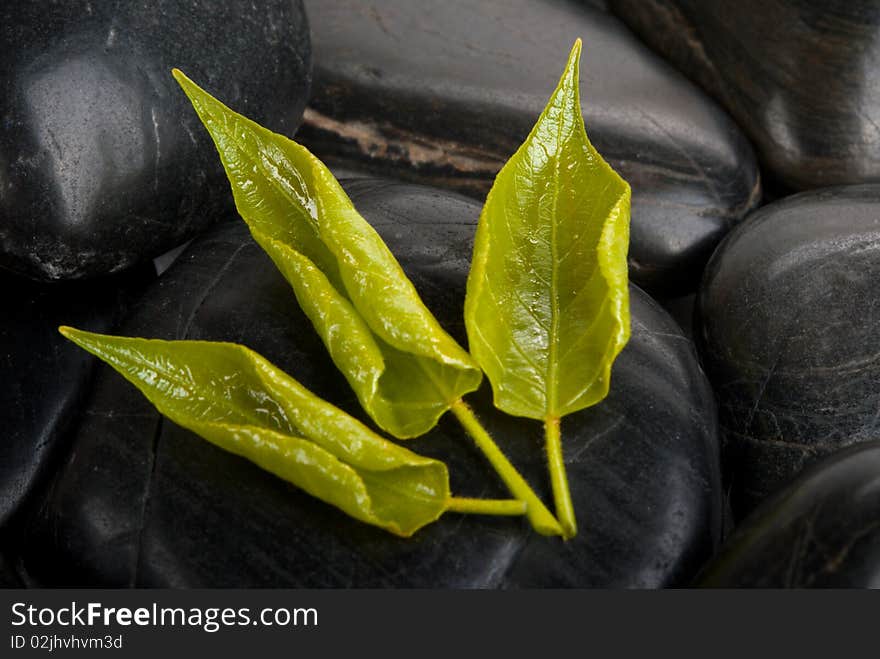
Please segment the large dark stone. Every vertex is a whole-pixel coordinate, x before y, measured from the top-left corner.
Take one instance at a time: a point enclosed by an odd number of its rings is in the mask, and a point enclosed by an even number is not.
[[[880,442],[871,442],[839,451],[800,477],[782,492],[759,507],[732,535],[698,581],[700,585],[712,587],[806,588],[811,587],[855,588],[880,588],[880,446]]]
[[[243,0],[160,0],[138,3],[38,0],[0,3],[0,119],[0,266],[43,280],[79,278],[118,270],[159,254],[193,236],[230,205],[228,188],[214,147],[169,71],[178,66],[229,104],[275,130],[292,135],[300,121],[310,81],[310,40],[301,0],[273,0],[256,4]]]
[[[851,443],[880,438],[880,288],[880,186],[865,185],[800,194],[759,209],[731,233],[711,259],[698,301],[699,339],[706,369],[720,402],[725,469],[730,480],[734,511],[739,517],[815,459]]]
[[[307,0],[315,55],[313,92],[298,139],[334,166],[368,168],[377,173],[457,189],[482,200],[501,166],[525,139],[561,75],[567,53],[576,37],[583,37],[582,96],[587,130],[595,146],[633,186],[631,276],[641,286],[666,293],[694,291],[702,268],[721,236],[761,198],[753,150],[724,111],[642,44],[615,17],[581,3],[522,0],[467,0],[458,2],[345,0],[333,3]]]
[[[880,19],[880,5],[870,0],[679,0],[609,0],[609,6],[643,38],[711,92],[728,109],[754,141],[761,159],[775,176],[794,188],[812,188],[838,184],[878,181],[880,175],[880,51],[876,48]]]
[[[632,288],[633,337],[615,365],[610,397],[596,407],[563,419],[563,435],[581,531],[571,543],[535,536],[523,519],[448,514],[407,541],[358,522],[250,464],[161,419],[136,390],[103,365],[74,439],[72,455],[49,493],[39,519],[31,525],[24,554],[28,573],[36,583],[55,585],[373,587],[628,586],[655,587],[688,582],[713,551],[719,536],[720,481],[714,404],[692,346],[662,309],[638,289]],[[355,399],[297,305],[289,286],[240,225],[219,227],[196,242],[148,292],[121,330],[128,335],[238,341],[254,348],[322,396],[362,417]],[[463,341],[463,295],[478,204],[467,198],[433,189],[361,179],[346,185],[356,204],[385,237],[429,305],[453,334]],[[449,414],[433,432],[406,444],[416,451],[444,458],[449,465],[454,493],[465,496],[505,497],[505,490]],[[469,398],[500,443],[546,500],[550,497],[539,424],[493,412],[487,387]]]
[[[0,444],[0,526],[4,525],[21,507],[40,481],[59,461],[58,452],[69,422],[76,412],[93,360],[59,334],[56,328],[62,324],[76,325],[96,331],[110,331],[121,316],[132,296],[139,295],[154,272],[150,266],[127,273],[88,282],[45,284],[22,279],[7,273],[0,273],[0,288],[3,292],[3,319],[0,323],[0,424],[4,432]]]

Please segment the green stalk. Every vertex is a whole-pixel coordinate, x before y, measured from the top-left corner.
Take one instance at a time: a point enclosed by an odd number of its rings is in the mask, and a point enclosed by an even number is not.
[[[447,510],[453,512],[471,514],[480,514],[502,516],[517,516],[526,514],[527,508],[525,502],[515,499],[500,500],[471,498],[451,497],[448,502]]]
[[[564,535],[564,531],[557,520],[541,501],[530,486],[503,453],[479,421],[469,406],[459,399],[451,406],[451,410],[499,475],[513,496],[525,503],[527,508],[526,515],[536,531],[543,535]]]
[[[577,526],[563,456],[561,444],[560,419],[556,417],[549,417],[545,422],[545,439],[548,464],[557,517],[563,529],[565,539],[572,539],[577,533]]]

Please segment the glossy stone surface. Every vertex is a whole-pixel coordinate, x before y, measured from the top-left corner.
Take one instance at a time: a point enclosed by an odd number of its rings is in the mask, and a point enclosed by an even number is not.
[[[793,0],[609,0],[609,6],[645,40],[718,98],[754,141],[760,157],[771,173],[788,185],[800,189],[880,180],[880,5],[870,0],[828,0],[821,2]]]
[[[720,403],[725,469],[730,480],[734,511],[739,518],[809,463],[845,445],[880,438],[880,357],[877,352],[880,336],[880,186],[865,185],[803,193],[764,207],[745,220],[722,244],[709,264],[699,299],[699,339],[704,364]]]
[[[800,477],[782,492],[761,506],[731,536],[697,582],[700,586],[729,588],[755,587],[766,588],[880,588],[880,442],[874,441],[839,451]]]
[[[457,189],[482,200],[500,168],[527,136],[558,80],[574,38],[583,37],[584,48],[581,66],[582,99],[587,131],[598,150],[631,184],[633,191],[631,273],[635,282],[653,291],[684,292],[695,290],[702,267],[720,238],[760,197],[757,168],[752,148],[723,110],[637,40],[618,19],[585,3],[561,3],[544,0],[463,0],[458,2],[346,0],[331,3],[307,0],[315,56],[313,92],[298,139],[333,166],[370,168],[377,173]]]
[[[569,543],[534,536],[523,519],[449,515],[405,541],[357,521],[164,420],[117,375],[102,366],[73,443],[72,456],[51,489],[40,516],[31,524],[24,553],[29,576],[37,583],[62,585],[373,587],[660,586],[688,582],[714,550],[719,534],[720,482],[714,404],[691,345],[661,308],[633,287],[633,338],[615,366],[610,397],[598,406],[563,420],[564,444],[582,531]],[[296,304],[289,287],[240,225],[219,228],[195,242],[147,294],[122,329],[123,334],[239,341],[254,348],[322,396],[359,415],[356,400]],[[356,205],[384,236],[432,310],[455,336],[463,340],[462,304],[473,230],[480,206],[468,198],[433,189],[361,179],[346,184]],[[505,497],[505,490],[449,414],[433,432],[406,445],[419,452],[444,458],[450,466],[453,491],[462,496]],[[497,439],[546,500],[549,496],[539,424],[493,412],[487,387],[470,398]]]
[[[0,424],[4,438],[0,443],[0,525],[6,523],[22,506],[38,484],[58,464],[65,430],[77,410],[93,361],[78,348],[63,338],[56,330],[59,325],[68,324],[100,332],[110,331],[121,316],[131,298],[140,294],[144,285],[152,276],[152,268],[146,268],[90,282],[42,284],[0,272],[0,296],[4,310],[0,328]]]
[[[163,0],[141,3],[36,0],[24,3],[0,2],[0,39],[4,53],[0,61],[0,266],[43,280],[81,278],[116,271],[155,256],[195,235],[232,204],[216,150],[169,71],[177,66],[236,109],[280,132],[292,135],[299,124],[310,84],[310,45],[307,22],[300,0],[273,0],[256,5],[246,0]]]

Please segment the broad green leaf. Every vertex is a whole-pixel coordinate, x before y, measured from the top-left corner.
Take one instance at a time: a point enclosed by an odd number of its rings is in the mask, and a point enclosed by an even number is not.
[[[482,374],[469,355],[446,333],[420,299],[414,287],[378,234],[357,211],[330,171],[305,148],[283,136],[271,132],[226,107],[177,71],[173,72],[213,138],[230,181],[238,210],[253,234],[291,284],[299,302],[324,341],[337,367],[344,373],[363,406],[380,427],[400,438],[417,436],[429,430],[452,404],[479,386]]]
[[[471,351],[491,382],[496,406],[510,414],[543,420],[557,418],[597,403],[608,394],[611,365],[629,338],[630,326],[626,260],[629,236],[630,188],[595,151],[585,133],[578,90],[578,63],[582,44],[576,41],[561,80],[525,142],[499,172],[482,211],[478,225],[465,305],[465,317]]]
[[[109,364],[131,382],[168,418],[224,449],[241,456],[358,519],[405,537],[438,518],[447,508],[450,498],[447,469],[444,463],[418,455],[379,436],[352,417],[319,398],[258,354],[238,344],[195,341],[167,341],[99,335],[64,327],[60,331],[69,339]]]

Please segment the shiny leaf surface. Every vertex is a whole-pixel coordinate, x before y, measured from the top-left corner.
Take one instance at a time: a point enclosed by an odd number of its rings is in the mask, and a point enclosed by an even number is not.
[[[305,148],[282,136],[271,132],[227,108],[179,72],[174,73],[213,138],[230,181],[238,211],[294,289],[296,297],[321,336],[338,368],[344,373],[366,411],[384,429],[398,437],[413,437],[425,433],[456,400],[479,386],[482,374],[469,355],[445,332],[427,308],[382,239],[358,212],[328,169]]]
[[[166,417],[222,448],[243,457],[356,518],[405,537],[441,516],[450,501],[447,467],[441,462],[423,457],[382,438],[350,416],[312,394],[299,383],[253,351],[237,344],[196,341],[163,341],[102,335],[61,327],[63,335],[112,366],[137,387]]]
[[[581,44],[576,42],[559,83],[526,141],[499,172],[483,209],[478,226],[465,306],[465,319],[472,353],[491,381],[496,405],[510,414],[543,420],[557,418],[596,403],[608,394],[611,365],[629,338],[630,328],[626,259],[629,237],[630,188],[597,153],[587,138],[581,113],[578,85],[578,66]]]

